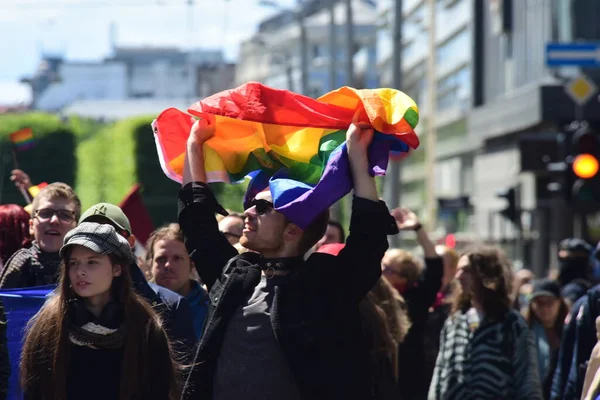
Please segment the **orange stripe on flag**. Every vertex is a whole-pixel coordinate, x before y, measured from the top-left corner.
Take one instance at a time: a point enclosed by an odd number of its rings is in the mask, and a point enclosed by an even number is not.
[[[33,133],[31,128],[25,128],[10,134],[10,139],[12,143],[17,144],[18,144],[32,140],[33,140]]]

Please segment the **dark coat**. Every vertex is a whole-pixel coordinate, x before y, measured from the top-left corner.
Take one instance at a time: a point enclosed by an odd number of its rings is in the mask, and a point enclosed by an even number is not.
[[[295,380],[304,398],[314,400],[340,398],[374,399],[374,383],[371,378],[369,351],[361,327],[359,303],[381,276],[381,260],[388,247],[387,236],[396,226],[384,203],[354,197],[350,233],[345,248],[336,256],[314,253],[305,261],[299,258],[297,267],[287,279],[276,287],[271,312],[271,325]],[[258,254],[250,252],[239,255],[219,231],[214,213],[221,209],[208,186],[200,183],[193,183],[185,186],[180,192],[179,209],[179,221],[185,236],[186,244],[201,278],[209,289],[210,305],[202,337],[196,354],[195,367],[190,375],[186,390],[191,392],[191,399],[212,399],[212,385],[220,349],[224,339],[228,322],[258,284],[266,261]]]
[[[192,310],[188,301],[182,296],[168,289],[155,284],[147,282],[141,270],[133,263],[131,269],[132,281],[137,293],[149,302],[162,318],[164,323],[164,328],[173,344],[179,358],[185,363],[191,360],[193,349],[196,343],[196,337],[194,331]]]

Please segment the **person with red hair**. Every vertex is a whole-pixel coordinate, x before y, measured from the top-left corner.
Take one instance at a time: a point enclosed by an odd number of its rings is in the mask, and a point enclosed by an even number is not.
[[[0,205],[0,265],[4,265],[11,256],[18,250],[29,245],[31,238],[29,227],[30,216],[24,208],[15,204],[8,204],[4,205]]]

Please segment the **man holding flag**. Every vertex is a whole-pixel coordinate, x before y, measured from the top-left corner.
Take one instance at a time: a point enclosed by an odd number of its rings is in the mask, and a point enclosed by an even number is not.
[[[373,129],[363,125],[351,125],[346,133],[347,152],[352,173],[354,200],[350,232],[346,245],[339,255],[313,254],[305,261],[303,255],[324,235],[328,220],[327,204],[319,215],[302,228],[294,222],[294,216],[275,211],[273,195],[267,188],[245,203],[245,227],[240,243],[252,251],[239,255],[218,228],[214,213],[226,214],[207,184],[202,147],[215,131],[211,122],[204,119],[193,125],[188,141],[183,182],[179,197],[179,221],[186,238],[186,244],[201,278],[209,288],[211,301],[202,339],[197,352],[194,369],[188,380],[188,389],[192,398],[230,399],[237,398],[265,399],[270,398],[303,399],[374,398],[375,383],[369,367],[368,345],[363,340],[358,304],[381,276],[380,262],[388,247],[387,233],[397,233],[397,228],[385,204],[378,199],[374,178],[369,173],[367,149],[373,138]]]

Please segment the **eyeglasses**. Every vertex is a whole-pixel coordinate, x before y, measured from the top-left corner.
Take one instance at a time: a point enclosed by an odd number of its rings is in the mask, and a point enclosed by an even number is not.
[[[273,203],[263,199],[254,199],[249,203],[248,203],[245,209],[247,210],[255,206],[258,215],[263,215],[274,208],[274,207]]]
[[[75,214],[73,211],[64,209],[58,210],[51,209],[48,208],[36,210],[35,215],[39,220],[44,221],[50,220],[55,214],[58,219],[64,222],[72,222],[75,218]]]

